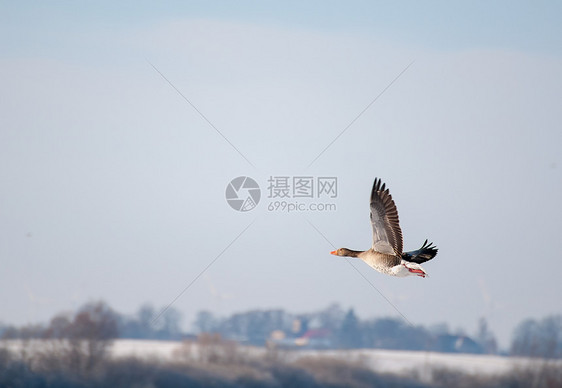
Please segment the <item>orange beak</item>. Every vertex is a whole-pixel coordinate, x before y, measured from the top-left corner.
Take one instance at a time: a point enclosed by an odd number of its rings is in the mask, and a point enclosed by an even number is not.
[[[329,252],[333,255],[337,255],[337,250],[335,250],[333,251]]]

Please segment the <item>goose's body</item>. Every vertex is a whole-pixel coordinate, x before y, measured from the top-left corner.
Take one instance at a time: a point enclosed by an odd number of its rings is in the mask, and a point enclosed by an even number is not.
[[[402,277],[416,275],[426,278],[427,274],[420,264],[432,259],[437,253],[438,249],[426,240],[419,250],[407,252],[403,252],[403,245],[402,234],[399,224],[398,215],[395,204],[388,190],[380,179],[375,179],[371,193],[370,206],[371,212],[370,216],[373,232],[373,243],[371,248],[365,251],[356,251],[345,248],[341,248],[330,253],[340,256],[358,257],[374,269],[382,273],[394,276]]]

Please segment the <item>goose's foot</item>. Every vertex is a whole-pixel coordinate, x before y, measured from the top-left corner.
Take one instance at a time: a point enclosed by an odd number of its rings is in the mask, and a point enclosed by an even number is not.
[[[423,270],[415,268],[411,268],[405,265],[404,265],[408,270],[408,271],[424,278],[428,275],[423,271]]]

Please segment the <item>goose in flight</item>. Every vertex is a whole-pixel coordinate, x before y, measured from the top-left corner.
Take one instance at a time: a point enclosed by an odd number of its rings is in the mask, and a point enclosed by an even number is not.
[[[430,260],[436,256],[438,249],[426,240],[420,249],[408,252],[403,252],[403,240],[396,206],[389,192],[380,179],[376,178],[373,185],[370,202],[370,216],[373,232],[373,243],[371,248],[365,251],[356,251],[345,248],[340,248],[330,253],[334,255],[360,258],[375,270],[388,275],[402,277],[415,275],[426,278],[427,274],[420,264]]]

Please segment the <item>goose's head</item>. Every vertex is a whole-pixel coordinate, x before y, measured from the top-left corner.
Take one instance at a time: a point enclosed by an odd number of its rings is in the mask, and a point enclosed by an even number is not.
[[[340,248],[331,252],[329,252],[333,255],[349,257],[357,257],[360,252],[351,250],[346,248]]]

